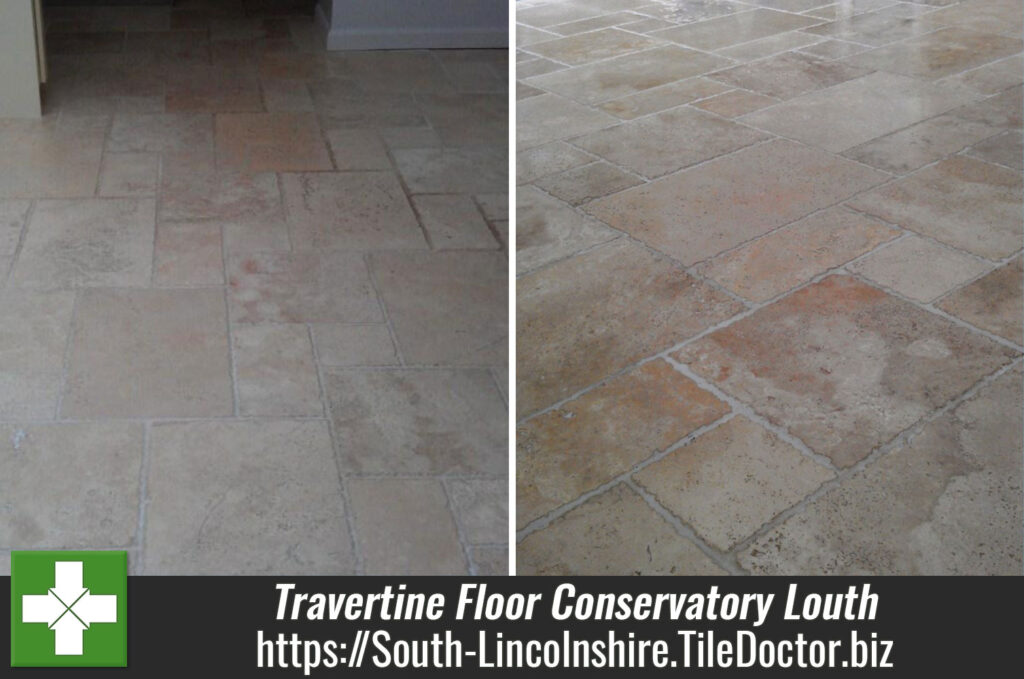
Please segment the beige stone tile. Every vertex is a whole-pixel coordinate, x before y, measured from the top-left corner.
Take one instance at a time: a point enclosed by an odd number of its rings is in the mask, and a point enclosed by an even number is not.
[[[453,478],[446,483],[454,514],[466,541],[471,544],[486,544],[507,543],[509,534],[508,507],[509,503],[508,498],[509,484],[507,479],[463,479]]]
[[[917,78],[934,79],[953,75],[1020,52],[1022,48],[1022,42],[1019,37],[1015,38],[975,32],[957,28],[949,28],[850,57],[848,63],[862,68],[882,69]]]
[[[579,35],[536,43],[529,46],[529,51],[544,57],[572,66],[610,58],[662,45],[664,41],[613,28],[607,28],[600,30],[592,31]]]
[[[644,2],[631,3],[631,7],[639,14],[657,18],[676,24],[688,24],[702,21],[742,11],[749,11],[749,5],[723,0],[687,0],[683,2],[664,3],[660,2],[652,2],[648,1]]]
[[[743,116],[740,122],[834,152],[840,152],[950,110],[968,101],[969,95],[961,88],[924,82],[900,75],[878,72],[825,89],[809,93],[775,106]]]
[[[765,302],[829,269],[843,264],[898,236],[899,231],[868,217],[844,208],[838,207],[821,211],[699,265],[699,273],[715,280],[740,296],[755,302]]]
[[[920,16],[897,17],[886,11],[876,11],[849,15],[839,14],[834,21],[805,29],[808,33],[856,42],[865,45],[880,46],[917,37],[935,30],[936,26],[928,17]],[[838,12],[843,10],[840,4]]]
[[[318,376],[308,329],[305,325],[285,324],[259,325],[237,324],[232,329],[233,352],[238,399],[238,414],[245,416],[321,416],[324,411],[320,398]]]
[[[668,109],[725,92],[729,90],[728,86],[705,77],[686,79],[599,104],[598,108],[619,118],[630,120],[645,115]]]
[[[507,143],[500,146],[429,149],[400,149],[392,152],[397,168],[411,193],[462,193],[471,194],[496,192],[508,189],[508,154]]]
[[[980,123],[1001,129],[1010,129],[1019,130],[1024,122],[1022,122],[1022,98],[1022,86],[1018,85],[989,98],[962,106],[950,112],[954,116],[968,121]]]
[[[611,380],[576,398],[519,426],[517,430],[517,523],[521,529],[532,521],[625,473],[654,454],[663,451],[698,428],[709,424],[729,412],[730,407],[676,371],[661,359],[645,364]]]
[[[937,24],[960,26],[981,32],[1002,33],[1019,37],[1022,31],[1022,22],[1024,22],[1016,2],[1012,0],[970,0],[951,7],[944,8],[928,16],[929,20]]]
[[[336,79],[312,80],[308,85],[316,112],[320,114],[320,121],[324,129],[362,128],[375,129],[403,127],[424,127],[427,121],[412,94],[363,93],[352,80]]]
[[[293,52],[282,51],[262,53],[259,57],[258,70],[260,83],[278,80],[309,80],[328,77],[329,69],[325,53]]]
[[[800,52],[809,54],[816,57],[829,60],[845,58],[868,50],[870,47],[858,43],[832,39],[829,39],[809,45],[799,48]]]
[[[383,324],[317,324],[312,325],[313,336],[319,361],[322,365],[349,366],[374,366],[397,365],[399,361],[387,326]]]
[[[517,64],[516,71],[517,78],[523,79],[547,73],[565,68],[565,66],[556,62],[547,59],[539,58],[535,58]],[[548,38],[554,38],[554,35],[549,35]]]
[[[974,90],[984,94],[992,95],[1014,86],[1019,86],[1024,79],[1024,57],[1018,55],[993,62],[950,78],[950,81],[960,83]]]
[[[155,202],[151,199],[73,199],[38,201],[25,234],[23,247],[13,269],[11,283],[20,287],[52,288],[90,286],[147,286],[151,276],[155,217]]]
[[[454,86],[433,52],[426,50],[381,50],[379,51],[356,51],[346,54],[344,58],[349,71],[362,90],[369,92],[407,93],[442,93],[454,91]]]
[[[52,117],[40,121],[18,120],[0,120],[0,147],[4,150],[0,156],[0,198],[81,197],[94,195],[108,121],[104,115],[58,121]]]
[[[392,252],[375,254],[371,259],[374,277],[393,327],[401,353],[407,363],[415,365],[499,365],[507,362],[508,336],[508,294],[507,259],[502,252]]]
[[[484,194],[473,196],[487,220],[496,221],[507,221],[508,217],[509,199],[507,191],[502,193]]]
[[[643,181],[635,176],[603,161],[599,161],[592,164],[573,169],[536,180],[535,185],[556,197],[574,206],[641,184]]]
[[[639,360],[666,349],[741,311],[742,305],[685,273],[677,264],[634,243],[621,240],[524,276],[517,283],[517,378],[518,412],[520,418],[550,405],[625,368]]]
[[[970,255],[916,235],[911,235],[851,265],[849,270],[911,299],[925,303],[930,302],[959,285],[980,275],[989,269],[989,265]]]
[[[0,317],[10,320],[0,325],[0,418],[7,420],[45,420],[54,418],[60,393],[64,356],[71,325],[74,293],[67,291],[43,292],[8,289],[0,292]]]
[[[544,94],[543,90],[538,89],[522,83],[517,83],[516,90],[516,96],[517,100],[521,100]]]
[[[145,554],[146,574],[353,575],[356,566],[347,529],[341,489],[326,423],[265,420],[257,421],[166,423],[151,426]]]
[[[104,156],[100,175],[98,195],[106,197],[151,196],[156,194],[160,164],[160,155],[148,153],[109,153]]]
[[[926,415],[1015,357],[1016,352],[847,276],[831,276],[685,347],[673,356],[729,393],[747,403],[773,423],[785,427],[818,453],[828,457],[839,467],[849,467]]]
[[[412,200],[423,226],[430,238],[433,249],[437,250],[452,249],[498,249],[500,244],[491,232],[483,216],[472,197],[464,195],[440,194],[414,196]]]
[[[695,168],[589,203],[585,208],[587,212],[616,228],[621,229],[688,265],[704,260],[885,180],[887,176],[841,158],[785,140],[776,140],[707,162]]]
[[[549,527],[525,537],[517,547],[517,575],[723,575],[724,571],[691,542],[682,537],[638,495],[626,486],[619,485],[579,506],[553,522]]]
[[[270,79],[262,79],[260,83],[263,97],[263,102],[268,112],[303,112],[314,111],[314,104],[306,83],[300,80]]]
[[[729,60],[675,45],[666,45],[634,54],[630,54],[574,68],[554,72],[528,79],[527,84],[551,91],[585,104],[596,104],[619,98],[662,85],[723,68],[730,64]],[[669,37],[660,32],[653,35]]]
[[[418,95],[417,100],[431,125],[438,134],[443,144],[447,146],[507,146],[509,135],[509,116],[507,91],[500,94],[488,93],[470,93],[446,95]]]
[[[594,161],[593,157],[563,142],[554,142],[519,151],[517,155],[516,170],[516,184],[522,184],[534,181],[544,176],[583,166]]]
[[[541,28],[554,26],[560,24],[591,18],[602,13],[600,10],[579,5],[566,3],[551,3],[516,10],[516,22],[532,27]]]
[[[740,12],[695,23],[654,32],[653,36],[703,50],[715,50],[788,31],[804,28],[820,23],[816,18],[803,17],[788,13],[760,8],[747,12]]]
[[[213,285],[218,286],[224,284],[222,236],[220,226],[214,222],[185,222],[181,223],[163,223],[157,230],[155,246],[153,284],[159,286],[168,287]]]
[[[677,24],[670,22],[650,17],[652,18],[640,18],[639,20],[619,25],[623,29],[646,34],[658,30],[672,27]]]
[[[434,479],[351,479],[347,486],[353,513],[357,541],[362,551],[366,573],[372,575],[464,575],[469,571],[442,484]]]
[[[797,503],[835,474],[801,454],[799,450],[753,422],[741,416],[732,419],[637,473],[634,478],[671,512],[693,527],[697,534],[719,549],[728,550],[787,508]]]
[[[239,73],[227,73],[206,77],[196,73],[196,69],[189,69],[189,77],[168,83],[165,98],[165,105],[167,113],[190,112],[216,113],[221,112],[260,112],[264,110],[260,84],[254,77],[239,77]]]
[[[1019,170],[1024,170],[1024,145],[1022,145],[1022,134],[1020,130],[1008,130],[1002,133],[975,144],[966,150],[966,155],[985,161],[999,164]]]
[[[280,171],[287,172],[333,169],[315,113],[226,113],[216,115],[216,145],[218,166],[241,169],[250,172]]]
[[[236,323],[292,323],[381,322],[383,318],[362,254],[348,252],[306,252],[302,253],[256,253],[228,256],[228,305],[232,321]]]
[[[1022,279],[1021,257],[1016,259],[952,294],[937,304],[941,309],[976,326],[1019,344],[1024,344],[1022,333],[1022,310],[1021,297],[1023,284]]]
[[[344,173],[310,173],[281,175],[285,209],[294,250],[301,251],[346,250],[400,248],[426,248],[426,242],[409,202],[396,176],[391,172],[348,172]]]
[[[326,135],[337,168],[342,171],[363,170],[391,170],[391,164],[385,145],[374,133],[364,130],[329,130]]]
[[[540,30],[530,26],[517,24],[516,42],[518,47],[523,47],[536,42],[552,39],[558,35],[552,32]]]
[[[519,188],[517,192],[517,209],[516,258],[517,272],[521,274],[593,246],[616,238],[620,235],[600,222],[574,210],[568,205],[531,186]]]
[[[741,90],[732,90],[732,91],[710,97],[701,101],[694,103],[695,107],[729,118],[734,118],[774,104],[779,102],[775,98]]]
[[[576,138],[571,142],[583,149],[648,178],[654,178],[735,150],[767,138],[764,133],[742,126],[705,112],[685,107],[681,107]]]
[[[733,45],[716,51],[717,54],[745,63],[761,59],[766,57],[811,45],[818,42],[823,38],[800,31],[791,31],[773,35],[753,41]]]
[[[115,152],[198,152],[212,148],[213,138],[213,116],[205,113],[175,113],[133,114],[125,113],[115,115],[107,144],[107,150]]]
[[[0,546],[16,549],[57,549],[126,546],[135,539],[137,529],[140,469],[142,464],[144,428],[140,423],[105,423],[0,425],[0,462],[5,472],[0,479],[0,493],[4,498],[4,521],[0,523]]]
[[[522,150],[604,128],[615,123],[616,119],[604,113],[554,94],[545,94],[525,100],[517,105],[517,147]]]
[[[961,156],[955,156],[898,181],[859,196],[850,201],[851,206],[959,248],[992,259],[1005,257],[1020,249],[1022,227],[1020,218],[1022,177],[1020,172]]]
[[[16,251],[31,204],[29,200],[0,200],[0,255],[14,255]]]
[[[566,36],[595,31],[625,23],[634,22],[639,18],[637,14],[629,12],[617,12],[609,14],[605,14],[589,18],[549,26],[547,30]]]
[[[754,573],[791,574],[981,575],[1020,574],[1022,553],[1021,524],[1021,374],[1018,366],[949,413],[929,424],[907,444],[889,453],[828,492],[740,554],[740,564]]]
[[[436,131],[428,127],[386,127],[377,130],[388,149],[412,149],[435,148],[442,146],[440,138]]]
[[[61,405],[61,416],[69,418],[132,417],[212,417],[229,415],[233,412],[231,377],[223,296],[220,290],[90,290],[79,294],[65,392]]]
[[[813,91],[822,89],[866,75],[869,70],[853,67],[843,62],[821,60],[811,56],[791,52],[763,60],[714,73],[711,77],[726,84],[785,100]]]
[[[479,576],[488,576],[509,575],[509,551],[507,547],[501,546],[476,546],[470,548],[470,556],[475,569],[475,574]],[[0,573],[4,565],[0,561]]]

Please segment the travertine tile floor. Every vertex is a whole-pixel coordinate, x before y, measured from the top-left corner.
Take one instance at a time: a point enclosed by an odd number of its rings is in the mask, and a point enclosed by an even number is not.
[[[179,0],[172,7],[48,9],[51,78],[42,121],[0,121],[0,566],[9,569],[8,550],[39,548],[127,548],[137,573],[507,573],[507,225],[507,51],[328,53],[316,48],[308,1]]]
[[[517,452],[518,573],[584,573],[1021,573],[1022,565],[1021,92],[1021,0],[530,0],[518,3]]]

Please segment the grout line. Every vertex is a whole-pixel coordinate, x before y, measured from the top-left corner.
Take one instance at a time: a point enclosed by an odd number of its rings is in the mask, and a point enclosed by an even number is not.
[[[387,307],[383,297],[380,293],[371,253],[366,253],[364,256],[364,265],[367,269],[368,277],[389,334],[398,362],[398,366],[391,366],[392,369],[411,367],[406,361],[401,347],[398,342],[397,334],[394,329]]]
[[[152,424],[148,422],[144,424],[143,437],[143,447],[140,468],[139,495],[139,506],[137,520],[136,536],[132,543],[138,551],[136,573],[140,574],[145,572],[145,538],[147,515],[147,508],[149,503],[148,488],[148,479],[150,466],[151,448],[151,434]]]
[[[10,281],[13,276],[15,265],[20,256],[27,238],[27,234],[30,223],[34,217],[38,202],[38,199],[30,199],[29,207],[24,216],[15,249],[11,255],[9,264],[5,273],[3,282],[5,287],[10,286]]]
[[[67,390],[68,375],[69,371],[72,350],[79,309],[80,299],[82,293],[79,289],[72,291],[73,298],[71,314],[63,357],[60,381],[54,415],[53,421],[61,421],[61,413],[63,404],[63,400]]]
[[[475,563],[472,558],[470,546],[465,535],[459,513],[456,509],[452,493],[448,482],[443,476],[439,480],[446,499],[446,508],[448,511],[456,530],[456,536],[464,557],[467,574],[471,576],[475,576],[479,575]]]

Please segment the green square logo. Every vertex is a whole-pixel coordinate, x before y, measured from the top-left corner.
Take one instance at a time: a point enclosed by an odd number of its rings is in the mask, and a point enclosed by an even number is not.
[[[125,551],[16,551],[11,553],[11,667],[127,667],[127,555]]]

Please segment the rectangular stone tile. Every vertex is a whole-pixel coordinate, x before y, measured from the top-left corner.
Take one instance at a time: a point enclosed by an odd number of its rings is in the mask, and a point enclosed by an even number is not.
[[[719,549],[727,550],[755,532],[764,524],[814,491],[835,474],[805,456],[788,442],[740,415],[719,426],[634,475],[635,480],[654,496],[657,501],[695,530],[697,534]]]
[[[880,46],[913,38],[934,31],[936,26],[924,16],[897,17],[883,10],[846,16],[838,15],[834,21],[805,29],[807,33],[835,38],[872,46]]]
[[[767,235],[701,264],[697,271],[703,276],[710,277],[738,295],[755,302],[767,301],[829,269],[843,264],[898,236],[900,232],[862,214],[840,207],[835,207],[818,212]]]
[[[723,575],[724,571],[712,561],[695,545],[682,537],[635,492],[626,486],[618,486],[589,500],[556,520],[546,528],[528,536],[516,546],[517,574],[558,576],[585,575]]]
[[[473,473],[504,474],[508,463],[507,424],[508,418],[504,403],[487,369],[416,369],[370,370],[332,368],[324,372],[324,381],[340,463],[345,474],[458,474]]]
[[[990,373],[1014,359],[1017,353],[948,321],[847,276],[833,276],[801,290],[682,349],[673,356],[777,424],[783,426],[817,452],[830,458],[837,466],[848,467]]]
[[[509,484],[507,478],[491,479],[464,479],[454,478],[447,481],[447,488],[456,519],[467,542],[471,544],[484,544],[507,543],[509,527],[508,514],[508,502]]]
[[[258,58],[258,71],[260,84],[275,80],[309,80],[327,77],[331,69],[325,53],[313,53],[294,51],[279,51],[260,54]],[[346,68],[351,69],[351,54],[340,54]]]
[[[320,114],[320,123],[324,129],[370,128],[375,129],[394,127],[421,127],[427,124],[422,112],[411,94],[374,93],[362,93],[351,80],[328,79],[311,81],[308,85],[316,112]]]
[[[548,26],[547,29],[560,35],[566,36],[595,31],[625,23],[634,22],[638,19],[638,15],[630,12],[617,12],[610,14],[606,14],[584,19],[575,20],[555,25]]]
[[[610,58],[662,45],[664,41],[613,28],[607,28],[573,36],[536,43],[529,46],[529,52],[572,66],[584,64],[594,61]]]
[[[0,317],[9,320],[0,325],[0,418],[7,419],[46,420],[55,417],[62,379],[64,355],[70,330],[74,298],[74,293],[68,291],[40,292],[8,289],[0,292]]]
[[[508,338],[508,296],[507,257],[501,252],[382,252],[372,256],[373,275],[405,361],[413,365],[500,365],[507,362]]]
[[[809,92],[826,88],[868,74],[868,70],[853,67],[843,62],[822,60],[798,53],[786,53],[778,56],[714,73],[710,77],[721,82],[784,100]]]
[[[1017,55],[994,62],[952,77],[950,80],[984,94],[996,94],[1010,87],[1019,86],[1024,80],[1024,57]]]
[[[211,149],[213,141],[213,117],[208,113],[180,113],[128,114],[115,115],[107,144],[107,150],[115,152],[175,152],[184,151],[195,152]]]
[[[614,127],[573,139],[572,144],[648,178],[654,178],[735,150],[767,138],[764,133],[724,120],[720,117],[687,107],[681,107],[638,120],[629,121]]]
[[[368,269],[361,254],[348,252],[305,252],[301,253],[253,253],[246,255],[231,255],[228,259],[228,306],[233,323],[248,323],[379,322],[384,319],[369,276]]]
[[[508,182],[508,152],[505,146],[433,149],[401,149],[393,152],[397,168],[411,193],[465,193],[470,194],[495,192],[507,190]]]
[[[625,368],[639,360],[666,349],[741,311],[742,305],[685,273],[678,264],[622,239],[523,277],[517,283],[518,411],[521,417],[550,405]]]
[[[509,118],[507,89],[500,94],[481,93],[417,95],[417,100],[434,130],[438,133],[444,146],[507,146],[509,133]]]
[[[255,112],[264,110],[260,84],[256,77],[242,77],[237,73],[215,73],[204,77],[204,72],[197,69],[189,69],[189,78],[174,80],[168,83],[165,96],[165,105],[167,113],[188,112],[203,112],[207,113],[228,112]]]
[[[516,64],[516,76],[520,79],[524,79],[562,69],[567,67],[551,60],[540,58],[534,58]],[[548,38],[554,38],[554,35],[549,35]]]
[[[516,96],[517,100],[521,100],[544,94],[542,90],[530,86],[520,82],[516,85]]]
[[[898,575],[1018,575],[1022,568],[1021,508],[1021,373],[1018,366],[949,413],[931,423],[908,443],[835,487],[741,553],[740,564],[755,574]]]
[[[695,430],[711,423],[729,412],[728,406],[659,359],[645,364],[606,382],[581,396],[518,426],[516,461],[517,524],[521,528],[538,518],[623,474],[653,455],[666,449]]]
[[[676,24],[687,24],[706,20],[742,11],[749,10],[749,5],[720,0],[685,0],[681,2],[643,2],[634,3],[633,9],[639,14],[656,18]]]
[[[554,72],[528,79],[527,84],[551,91],[585,104],[596,104],[722,68],[730,64],[727,59],[674,45],[668,45],[570,69]]]
[[[324,324],[318,323],[311,326],[318,359],[323,366],[374,366],[397,365],[399,361],[388,327],[384,324]]]
[[[975,144],[966,150],[965,155],[985,161],[999,164],[1019,170],[1024,170],[1024,148],[1021,131],[1009,130]]]
[[[714,50],[784,32],[803,28],[820,23],[820,20],[810,17],[803,17],[784,12],[760,8],[750,11],[736,13],[708,20],[655,32],[650,35],[704,50]]]
[[[612,165],[603,161],[599,161],[594,163],[542,178],[535,182],[536,186],[571,205],[577,206],[595,199],[641,184],[643,180]]]
[[[926,83],[904,76],[878,72],[822,90],[810,93],[740,118],[741,122],[835,152],[840,152],[920,121],[948,111],[968,101],[970,96],[960,88]]]
[[[236,324],[232,329],[234,371],[239,402],[238,413],[244,416],[322,416],[324,411],[321,403],[318,377],[309,332],[305,325],[285,324],[258,325]]]
[[[516,184],[523,184],[534,181],[544,176],[587,165],[597,159],[566,143],[557,141],[518,151],[516,155]]]
[[[518,47],[524,47],[536,42],[553,39],[559,34],[548,31],[540,30],[536,28],[517,23],[516,42]]]
[[[694,107],[711,112],[726,118],[734,118],[775,104],[779,101],[775,98],[741,90],[733,90],[693,103]]]
[[[379,137],[369,130],[330,130],[326,135],[337,168],[342,171],[363,170],[388,170],[392,168],[386,147]]]
[[[296,251],[348,250],[398,248],[426,248],[426,242],[402,186],[392,171],[378,172],[316,173],[284,174],[280,178],[292,244]]]
[[[0,156],[0,198],[83,197],[94,195],[108,121],[104,115],[58,121],[52,118],[40,121],[18,120],[0,120],[0,147],[4,150]]]
[[[221,290],[192,290],[91,290],[80,294],[75,318],[65,394],[61,406],[61,417],[72,418],[115,417],[212,417],[229,415],[234,411],[224,303]]]
[[[716,51],[716,54],[727,57],[736,61],[746,63],[799,48],[815,44],[823,39],[819,36],[813,35],[799,31],[784,32],[749,42],[733,45]]]
[[[619,118],[628,120],[685,104],[729,91],[730,87],[703,77],[687,79],[650,89],[631,95],[599,104],[598,108]]]
[[[412,200],[423,226],[430,238],[434,250],[454,249],[498,249],[500,244],[492,233],[478,207],[470,196],[446,194],[416,195]]]
[[[1022,235],[1021,204],[1022,176],[1020,172],[961,156],[955,156],[900,180],[854,198],[849,204],[855,208],[978,255],[992,259],[1005,257],[1019,250]]]
[[[1022,118],[1022,98],[1022,86],[1018,85],[986,99],[967,104],[951,111],[950,115],[968,121],[980,123],[1001,129],[1008,129],[1019,130],[1024,122]]]
[[[937,11],[929,15],[929,20],[937,24],[959,26],[983,32],[1002,33],[1019,37],[1023,29],[1024,19],[1021,15],[1019,4],[1013,0],[970,0]]]
[[[151,574],[341,575],[354,573],[356,565],[346,525],[342,491],[333,457],[326,423],[266,420],[257,422],[200,422],[155,424],[151,429],[146,532],[145,572]]]
[[[0,255],[14,255],[16,251],[31,204],[29,200],[0,200]]]
[[[923,303],[928,303],[952,289],[986,272],[991,266],[970,255],[916,235],[911,235],[852,264],[849,270],[904,296]]]
[[[509,212],[509,197],[507,191],[503,192],[490,194],[481,194],[474,196],[474,199],[479,206],[485,218],[490,221],[507,221]]]
[[[287,172],[333,169],[316,116],[312,113],[225,113],[216,115],[216,149],[218,166],[240,169],[249,172],[264,172],[268,171]]]
[[[38,201],[25,234],[23,247],[13,270],[11,284],[21,287],[52,288],[98,286],[140,286],[149,284],[152,266],[155,214],[154,199],[74,199]]]
[[[352,479],[347,484],[352,510],[357,542],[363,555],[365,572],[371,575],[466,575],[468,568],[443,486],[437,479],[381,479]]]
[[[1024,344],[1022,333],[1022,307],[1021,298],[1023,285],[1021,257],[1017,258],[976,281],[954,292],[939,303],[939,308],[978,327],[998,335],[1019,345]]]
[[[935,79],[963,72],[1022,51],[1021,39],[970,31],[958,28],[948,28],[892,45],[856,55],[848,59],[848,63],[864,68],[881,69],[919,78]]]
[[[104,155],[99,182],[98,195],[108,197],[152,196],[156,194],[160,164],[160,155],[147,153],[109,153]]]
[[[842,59],[868,50],[870,47],[858,43],[832,39],[822,41],[799,48],[799,52],[809,54],[816,57],[827,60]]]
[[[222,235],[220,226],[213,222],[188,222],[184,223],[165,223],[158,227],[155,246],[153,283],[157,286],[172,287],[182,287],[212,285],[219,286],[224,284]]]
[[[516,257],[517,273],[521,274],[593,246],[616,238],[622,235],[598,221],[574,210],[568,205],[530,185],[517,190],[517,210]]]
[[[704,260],[885,180],[887,176],[824,152],[783,140],[776,140],[707,162],[693,169],[589,203],[586,211],[612,226],[623,230],[688,265]]]
[[[527,149],[561,139],[579,135],[606,127],[617,122],[615,118],[601,112],[553,94],[544,94],[527,100],[517,105],[517,148]]]
[[[0,477],[0,494],[4,499],[4,521],[0,522],[0,546],[17,549],[63,549],[126,546],[134,541],[137,530],[140,470],[142,465],[144,428],[141,424],[107,423],[0,425],[0,464],[5,472]]]
[[[268,79],[261,79],[260,83],[263,97],[263,102],[268,112],[303,112],[314,111],[314,104],[306,83],[300,80]]]
[[[537,28],[543,28],[573,21],[591,18],[602,13],[600,10],[569,3],[551,3],[532,7],[527,7],[516,10],[516,22]]]

